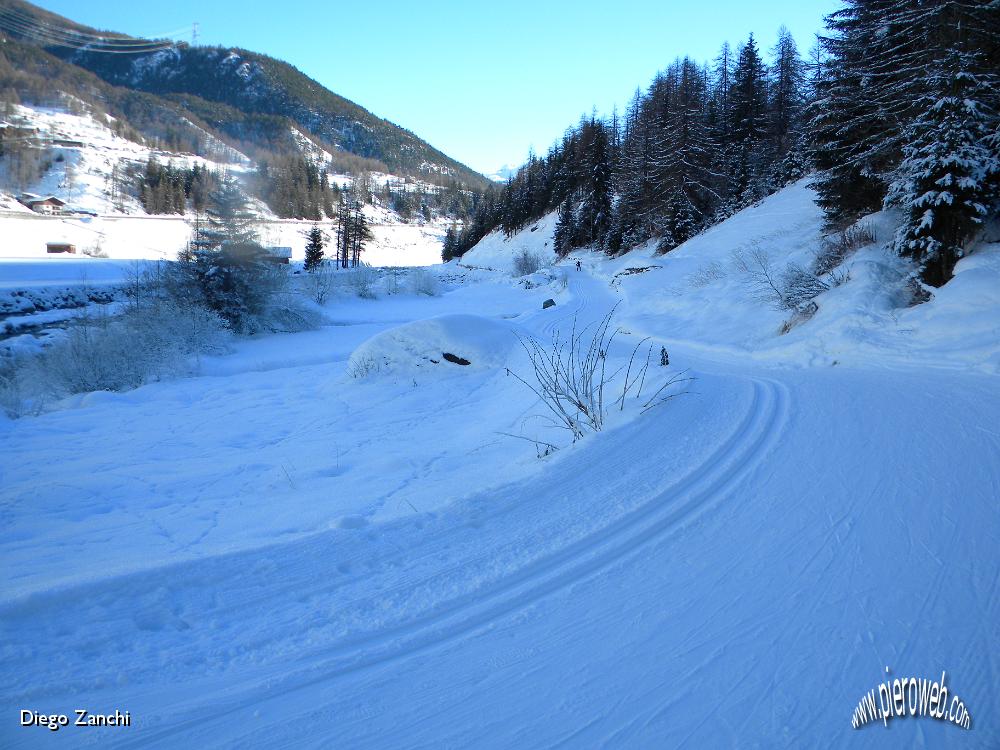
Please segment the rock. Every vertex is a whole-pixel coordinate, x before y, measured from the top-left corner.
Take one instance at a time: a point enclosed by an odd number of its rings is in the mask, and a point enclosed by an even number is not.
[[[471,364],[470,361],[462,357],[453,354],[445,351],[442,355],[444,359],[450,362],[463,366],[467,366]]]
[[[550,298],[544,301],[542,306],[544,310],[545,309],[555,306],[556,304],[554,300]]]

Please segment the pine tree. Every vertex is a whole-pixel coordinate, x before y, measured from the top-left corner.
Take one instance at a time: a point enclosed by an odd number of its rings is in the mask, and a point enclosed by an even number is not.
[[[338,222],[336,232],[336,242],[338,262],[342,268],[355,267],[361,264],[361,256],[367,243],[373,239],[373,235],[364,216],[360,202],[345,199],[341,202],[338,214]]]
[[[705,116],[708,95],[704,72],[691,60],[685,57],[678,65],[670,105],[665,112],[656,148],[655,177],[662,194],[660,229],[661,238],[659,250],[666,251],[687,240],[701,228],[720,200],[713,186],[719,176],[712,169],[714,147]]]
[[[746,44],[741,47],[734,72],[734,80],[731,92],[730,129],[732,144],[729,169],[731,182],[731,192],[737,202],[735,207],[740,207],[760,198],[767,192],[768,186],[762,181],[765,168],[763,148],[767,133],[767,111],[766,70],[752,33]]]
[[[304,269],[307,271],[311,271],[321,266],[324,260],[324,239],[322,231],[318,225],[314,224],[308,232],[305,250]]]
[[[956,52],[942,69],[926,78],[927,93],[922,99],[924,110],[905,131],[904,158],[897,171],[898,177],[891,190],[888,201],[903,208],[906,216],[897,234],[896,245],[900,253],[918,262],[924,282],[940,287],[952,277],[955,265],[965,253],[967,243],[983,225],[987,216],[996,210],[995,178],[1000,172],[997,151],[991,150],[987,140],[991,135],[984,103],[987,93],[983,84],[969,69],[975,66],[966,64]]]
[[[801,122],[802,106],[804,102],[805,66],[799,55],[796,44],[788,29],[783,26],[779,29],[777,43],[774,49],[774,64],[770,72],[770,97],[769,106],[770,112],[769,135],[774,160],[782,160],[795,144]]]
[[[256,216],[249,210],[246,196],[235,179],[227,176],[222,181],[218,188],[210,194],[208,213],[210,224],[220,243],[228,243],[234,245],[258,245]]]
[[[457,233],[454,227],[449,227],[443,240],[442,253],[442,260],[446,263],[455,258],[460,257]]]
[[[573,247],[572,240],[576,233],[576,224],[571,200],[567,198],[560,206],[553,238],[553,248],[558,256],[565,257]]]
[[[608,135],[604,125],[592,118],[586,129],[586,154],[584,167],[588,172],[585,187],[586,192],[577,224],[581,244],[602,243],[609,227],[611,218],[611,172]]]
[[[1000,58],[1000,4],[949,0],[923,0],[919,3],[902,0],[845,0],[845,7],[827,17],[830,33],[819,41],[829,57],[817,86],[817,99],[811,110],[810,145],[819,172],[814,185],[830,225],[846,222],[881,207],[890,180],[903,157],[912,123],[923,114],[924,81],[952,54],[971,55],[969,73],[983,79],[996,74],[996,60]],[[996,112],[998,93],[994,85],[984,94],[991,111]]]

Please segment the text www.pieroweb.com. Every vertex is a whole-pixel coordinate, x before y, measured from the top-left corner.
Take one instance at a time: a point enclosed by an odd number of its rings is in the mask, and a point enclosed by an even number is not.
[[[945,721],[965,729],[971,728],[971,717],[963,701],[955,694],[950,695],[946,683],[946,674],[943,670],[939,681],[912,677],[887,680],[863,695],[853,713],[851,723],[853,728],[858,729],[869,723],[881,720],[886,727],[891,719],[910,717],[928,717]]]

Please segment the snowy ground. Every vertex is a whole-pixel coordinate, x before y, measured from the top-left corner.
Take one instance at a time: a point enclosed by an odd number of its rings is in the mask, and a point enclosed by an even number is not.
[[[120,394],[91,394],[40,417],[0,423],[3,600],[0,604],[0,735],[5,746],[236,747],[996,747],[1000,742],[1000,559],[1000,389],[997,385],[996,250],[964,260],[954,283],[929,304],[900,312],[869,293],[867,266],[889,263],[873,248],[860,250],[851,282],[826,293],[814,318],[779,336],[783,316],[750,299],[729,262],[733,250],[756,237],[783,258],[806,250],[817,229],[808,192],[797,185],[662,258],[642,249],[613,262],[588,253],[533,289],[483,272],[438,298],[408,295],[330,304],[331,325],[314,332],[249,340],[230,355],[203,361],[200,375]],[[539,460],[532,445],[501,432],[561,440],[537,420],[539,404],[505,369],[527,375],[525,355],[504,333],[540,336],[596,321],[615,304],[622,335],[607,357],[619,364],[643,335],[669,348],[671,367],[652,369],[654,384],[685,368],[696,377],[691,393],[645,413],[632,402],[601,432]],[[972,731],[924,718],[850,728],[857,700],[884,679],[887,666],[895,676],[940,677],[970,708]],[[19,728],[11,718],[19,708],[65,714],[77,707],[130,710],[134,726],[107,730]],[[391,367],[350,378],[350,354],[384,357]],[[433,359],[444,348],[475,362],[467,367]],[[520,248],[545,241],[519,236]]]
[[[143,168],[150,158],[180,168],[201,167],[239,177],[253,170],[249,158],[206,135],[215,154],[214,161],[191,154],[155,150],[117,135],[103,115],[89,114],[81,103],[79,112],[17,105],[13,118],[35,127],[53,165],[28,191],[40,195],[55,195],[72,206],[93,212],[97,215],[41,216],[20,205],[14,195],[0,194],[0,285],[7,274],[6,260],[46,258],[46,242],[75,243],[78,254],[95,253],[114,259],[173,260],[191,237],[195,216],[147,215],[136,198],[128,196],[112,202],[110,191],[114,166]],[[366,264],[382,266],[421,266],[440,262],[442,240],[451,221],[441,218],[405,222],[390,209],[368,205],[364,208],[374,235],[363,256]],[[255,207],[260,217],[262,242],[292,248],[294,259],[302,260],[311,222],[279,219],[259,201]],[[376,191],[389,182],[395,190],[429,189],[433,186],[382,173],[372,173],[369,180]],[[332,156],[298,133],[306,153],[328,164]],[[332,174],[330,183],[347,187],[354,181],[350,175]],[[320,225],[332,235],[336,222],[326,221]],[[51,146],[53,142],[71,145]]]

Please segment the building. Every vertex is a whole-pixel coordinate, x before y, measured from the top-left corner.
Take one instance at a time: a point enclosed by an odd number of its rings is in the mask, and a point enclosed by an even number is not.
[[[76,247],[72,244],[64,242],[50,242],[46,244],[47,253],[51,254],[60,253],[76,254]]]
[[[292,250],[290,247],[278,246],[265,247],[264,259],[270,262],[278,264],[289,264],[292,254]]]
[[[62,212],[65,202],[54,196],[38,196],[26,193],[19,197],[18,201],[36,213],[50,215],[58,214]]]

